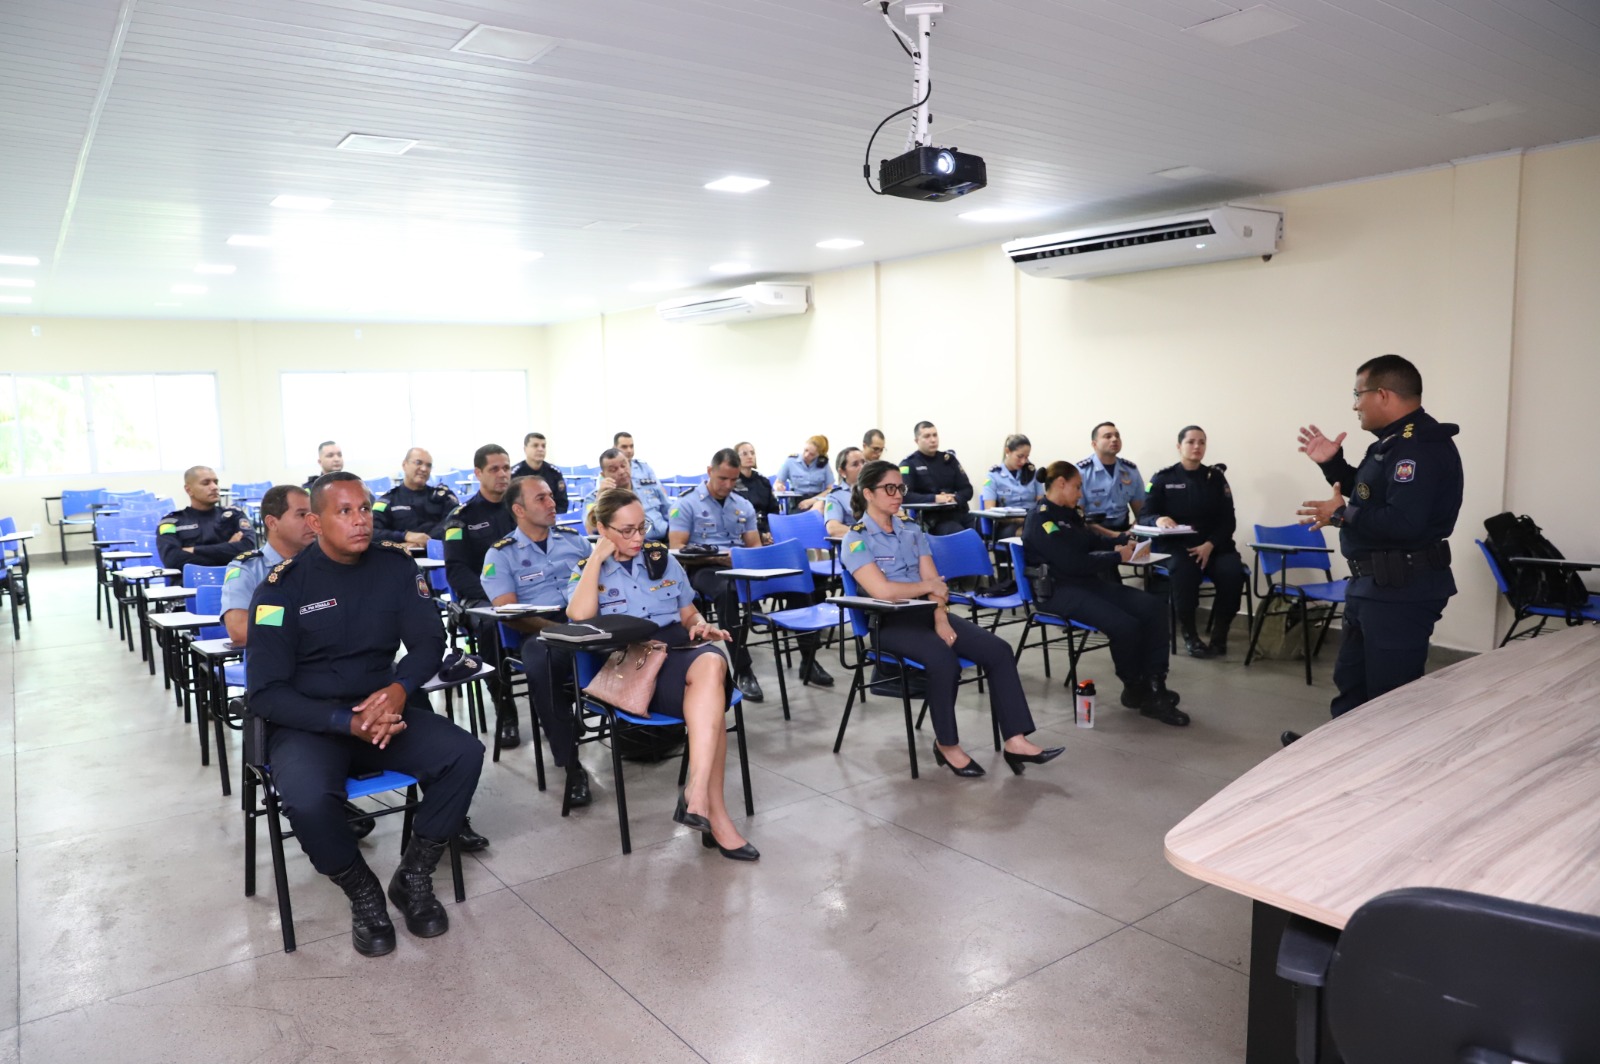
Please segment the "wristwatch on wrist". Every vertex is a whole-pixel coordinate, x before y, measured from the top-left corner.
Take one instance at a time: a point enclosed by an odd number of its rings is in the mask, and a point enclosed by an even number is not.
[[[1333,513],[1330,517],[1328,522],[1332,527],[1341,528],[1344,526],[1346,509],[1345,505],[1340,505]]]

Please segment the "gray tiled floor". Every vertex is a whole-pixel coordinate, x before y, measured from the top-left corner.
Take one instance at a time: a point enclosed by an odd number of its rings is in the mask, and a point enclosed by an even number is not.
[[[89,570],[44,558],[34,566],[35,618],[19,643],[0,635],[0,958],[0,1060],[237,1061],[677,1061],[1236,1061],[1242,1059],[1248,941],[1248,903],[1177,874],[1160,856],[1165,830],[1231,779],[1272,752],[1283,727],[1311,728],[1326,718],[1327,659],[1310,689],[1294,664],[1175,661],[1172,679],[1196,723],[1179,731],[1108,706],[1094,731],[1075,730],[1059,679],[1045,680],[1036,651],[1023,664],[1042,741],[1068,744],[1061,760],[1014,778],[984,742],[988,722],[974,691],[963,693],[961,721],[988,777],[967,782],[934,767],[921,739],[921,780],[909,779],[899,707],[876,697],[855,715],[841,755],[831,753],[843,691],[792,690],[793,721],[781,720],[769,664],[767,705],[747,707],[757,815],[743,828],[765,855],[755,866],[721,860],[669,820],[676,765],[628,766],[634,854],[620,856],[608,762],[591,751],[598,801],[563,822],[558,791],[536,791],[529,743],[486,768],[473,820],[495,845],[467,862],[468,901],[450,905],[451,933],[426,942],[404,934],[394,955],[367,961],[350,950],[344,898],[293,851],[289,866],[300,950],[283,955],[263,832],[258,896],[242,896],[239,799],[224,798],[171,697],[93,616]],[[384,876],[395,858],[398,825],[389,822],[364,847]]]

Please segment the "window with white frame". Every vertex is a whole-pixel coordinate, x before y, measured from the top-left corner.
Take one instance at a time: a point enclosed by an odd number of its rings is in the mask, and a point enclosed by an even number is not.
[[[120,373],[112,374],[0,374],[0,476],[20,477],[176,471],[198,464],[221,466],[222,452],[216,377],[210,373]]]

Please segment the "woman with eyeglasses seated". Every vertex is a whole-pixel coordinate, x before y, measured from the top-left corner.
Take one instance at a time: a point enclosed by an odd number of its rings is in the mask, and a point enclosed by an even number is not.
[[[1135,548],[1125,532],[1112,540],[1090,528],[1079,510],[1083,485],[1078,468],[1072,462],[1056,461],[1044,471],[1044,498],[1026,518],[1023,536],[1026,564],[1033,579],[1035,567],[1045,566],[1055,587],[1037,606],[1041,612],[1091,625],[1108,636],[1115,672],[1124,681],[1121,703],[1165,724],[1180,726],[1189,724],[1189,716],[1176,708],[1179,696],[1164,685],[1168,670],[1168,610],[1162,596],[1103,578],[1132,557]]]
[[[726,750],[727,659],[714,645],[687,646],[696,641],[727,641],[730,634],[706,622],[694,604],[695,593],[684,570],[662,542],[645,542],[647,519],[637,496],[629,490],[609,489],[597,496],[591,511],[599,536],[592,554],[571,575],[566,592],[568,618],[577,623],[602,615],[624,614],[649,620],[662,626],[655,638],[677,649],[669,651],[658,675],[650,712],[684,719],[689,745],[689,776],[672,819],[702,832],[702,844],[734,860],[755,861],[760,855],[736,830],[724,800]]]
[[[990,468],[979,491],[980,509],[1005,508],[1030,508],[1036,505],[1044,490],[1036,468],[1030,461],[1031,443],[1027,436],[1013,433],[1004,440],[1002,462]],[[996,521],[996,537],[1016,535],[1022,527],[1023,519],[1009,518]]]
[[[1004,760],[1020,776],[1026,763],[1045,763],[1061,755],[1063,747],[1041,748],[1026,738],[1035,728],[1017,671],[1011,646],[994,634],[948,612],[948,590],[935,569],[925,532],[900,514],[905,485],[898,466],[879,460],[863,466],[853,492],[853,512],[858,521],[848,530],[841,545],[841,558],[864,594],[881,599],[926,598],[936,603],[932,609],[913,609],[885,615],[880,626],[880,649],[912,660],[923,666],[936,738],[933,751],[936,762],[962,777],[982,777],[986,771],[960,747],[955,716],[955,703],[963,656],[983,669],[988,682],[990,702],[1004,740]]]
[[[821,505],[821,498],[829,488],[831,479],[828,455],[829,442],[826,436],[814,435],[806,440],[799,453],[787,457],[781,465],[774,481],[776,489],[800,493],[802,498],[796,508],[801,510],[812,509]]]
[[[1230,627],[1239,610],[1244,582],[1243,564],[1232,538],[1237,525],[1231,489],[1225,477],[1225,466],[1203,464],[1208,442],[1205,431],[1195,424],[1180,430],[1177,447],[1180,461],[1155,473],[1138,521],[1164,528],[1188,525],[1194,533],[1163,537],[1157,542],[1171,557],[1166,564],[1171,579],[1173,602],[1187,652],[1195,658],[1225,657]],[[1211,613],[1211,641],[1209,645],[1200,638],[1195,623],[1201,579],[1210,577],[1216,590]]]
[[[764,538],[770,542],[768,519],[770,515],[780,512],[773,490],[772,483],[757,470],[757,456],[753,443],[742,441],[734,447],[740,461],[739,479],[733,490],[745,497],[756,510],[758,526]]]
[[[822,508],[827,534],[834,537],[843,537],[856,520],[853,510],[852,494],[861,470],[867,462],[862,449],[853,446],[845,448],[837,457],[836,464],[839,482],[823,499]]]

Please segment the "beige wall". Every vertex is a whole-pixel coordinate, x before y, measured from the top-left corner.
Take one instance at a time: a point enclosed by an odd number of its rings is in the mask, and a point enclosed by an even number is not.
[[[634,432],[642,454],[663,474],[699,471],[713,449],[750,438],[769,473],[811,433],[824,432],[838,451],[871,424],[884,427],[895,459],[911,449],[911,424],[930,418],[978,481],[1012,430],[1032,436],[1036,460],[1083,457],[1091,424],[1112,418],[1124,429],[1128,455],[1148,473],[1172,461],[1175,430],[1193,421],[1208,428],[1212,460],[1228,463],[1243,523],[1288,523],[1298,502],[1326,491],[1316,470],[1294,448],[1296,427],[1312,421],[1331,433],[1349,430],[1352,460],[1366,447],[1347,400],[1356,364],[1385,350],[1406,354],[1423,368],[1428,409],[1459,425],[1469,487],[1455,542],[1460,593],[1447,611],[1436,641],[1471,650],[1493,645],[1494,591],[1471,543],[1484,517],[1506,507],[1535,514],[1569,555],[1600,556],[1600,515],[1583,462],[1596,450],[1592,407],[1600,389],[1600,299],[1600,143],[1586,143],[1268,198],[1287,212],[1286,239],[1279,257],[1078,282],[1026,279],[1006,261],[997,244],[833,272],[812,277],[814,309],[803,317],[731,326],[672,326],[645,309],[542,328],[366,326],[359,342],[350,326],[39,321],[45,336],[29,338],[30,319],[0,319],[0,354],[6,365],[58,364],[67,369],[217,367],[222,386],[228,460],[239,478],[304,476],[282,466],[276,372],[281,368],[428,367],[442,356],[461,368],[527,368],[533,425],[549,433],[555,461],[589,465],[619,427]],[[46,484],[0,484],[0,512],[29,513]]]

